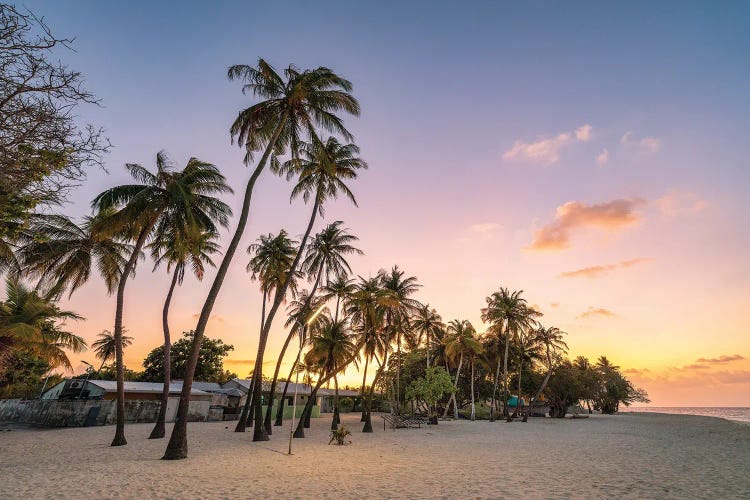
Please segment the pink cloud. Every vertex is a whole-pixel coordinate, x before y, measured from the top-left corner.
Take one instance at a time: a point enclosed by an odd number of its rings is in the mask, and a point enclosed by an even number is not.
[[[636,258],[613,264],[600,265],[583,268],[577,270],[560,273],[559,277],[566,278],[584,277],[589,278],[597,278],[603,276],[616,269],[628,268],[650,260],[646,258]]]
[[[654,202],[664,216],[674,216],[685,213],[696,213],[704,210],[707,206],[707,202],[694,193],[689,191],[679,190],[675,190],[659,198]]]
[[[585,319],[595,317],[605,317],[609,318],[616,317],[616,314],[609,310],[605,308],[597,307],[590,306],[588,309],[576,317],[576,319]]]
[[[576,141],[583,142],[589,141],[592,136],[593,129],[591,125],[586,124],[571,132],[563,132],[554,137],[541,139],[534,142],[527,142],[520,140],[515,141],[513,147],[502,155],[503,160],[525,160],[546,165],[550,165],[556,163],[559,159],[561,149]]]
[[[697,363],[712,364],[722,364],[730,362],[742,360],[747,359],[743,356],[738,354],[732,355],[722,355],[717,358],[700,358],[696,360]]]

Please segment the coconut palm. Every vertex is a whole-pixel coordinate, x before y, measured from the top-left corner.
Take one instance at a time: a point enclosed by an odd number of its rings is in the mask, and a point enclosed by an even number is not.
[[[205,274],[206,266],[215,266],[210,256],[221,250],[216,242],[217,233],[211,231],[203,230],[197,225],[168,227],[166,232],[150,245],[152,256],[155,262],[154,271],[163,262],[166,266],[167,273],[173,273],[162,311],[162,324],[164,339],[163,350],[163,385],[160,409],[149,439],[163,438],[165,434],[165,424],[171,378],[171,342],[168,317],[171,302],[175,287],[183,282],[186,268],[190,268],[198,280],[202,281]]]
[[[414,276],[405,277],[405,272],[400,270],[396,264],[390,271],[381,270],[379,274],[383,288],[391,292],[396,301],[386,312],[386,326],[391,331],[396,343],[397,361],[396,372],[396,413],[400,414],[400,383],[401,349],[404,336],[413,333],[408,318],[423,305],[411,297],[421,287]]]
[[[431,309],[429,305],[425,304],[417,310],[416,314],[411,319],[412,326],[418,334],[418,344],[421,344],[424,337],[426,352],[426,366],[430,367],[430,351],[434,344],[437,338],[441,337],[445,327],[441,317],[434,308]]]
[[[268,296],[286,282],[293,263],[298,252],[297,242],[289,238],[287,232],[282,229],[276,237],[271,233],[262,236],[253,244],[248,247],[248,252],[253,256],[245,269],[252,274],[250,279],[259,281],[261,286],[262,298],[260,333],[262,333],[266,318],[266,307]],[[234,432],[245,432],[252,403],[254,398],[248,396]],[[302,277],[302,273],[296,273],[294,277],[289,283],[288,287],[293,297],[297,294],[297,279]]]
[[[338,402],[338,383],[336,374],[345,363],[347,359],[357,354],[358,348],[355,337],[351,332],[346,320],[335,321],[327,315],[322,317],[311,333],[310,348],[305,357],[305,364],[320,365],[322,374],[333,376],[335,390],[333,419],[331,427],[332,431],[338,428],[339,417]]]
[[[356,289],[353,279],[349,278],[349,276],[345,274],[340,274],[329,280],[324,289],[323,299],[330,300],[335,297],[336,303],[334,320],[338,321],[340,307],[346,308],[348,298]]]
[[[568,348],[567,344],[562,340],[565,333],[558,328],[554,327],[546,328],[540,324],[532,333],[535,341],[544,346],[547,368],[547,372],[539,388],[530,401],[530,406],[534,404],[539,396],[542,394],[548,383],[554,369],[554,365],[560,354],[566,352]],[[524,422],[528,416],[524,414]]]
[[[15,279],[6,279],[6,299],[0,302],[0,369],[10,353],[19,350],[28,351],[48,362],[52,368],[61,367],[72,370],[70,361],[65,351],[81,352],[87,348],[85,341],[79,336],[62,329],[65,321],[84,319],[73,312],[60,309],[54,302],[55,291],[41,295],[36,291],[30,289]]]
[[[99,368],[96,373],[99,373],[107,362],[113,359],[115,355],[115,343],[114,336],[110,330],[104,330],[96,336],[99,338],[90,345],[94,351],[95,357],[102,360]],[[123,329],[122,344],[124,349],[132,344],[133,338],[124,334],[127,329]]]
[[[92,216],[86,217],[81,225],[62,215],[38,215],[31,218],[30,233],[35,235],[19,248],[18,257],[26,277],[37,280],[37,287],[43,289],[53,289],[61,293],[67,290],[69,296],[90,279],[92,270],[101,276],[109,294],[114,293],[128,257],[134,252],[132,246],[122,241],[105,231],[100,230],[106,220],[114,214],[114,210],[103,210]]]
[[[356,236],[349,234],[346,228],[341,227],[343,222],[335,221],[324,228],[312,239],[307,249],[306,259],[302,263],[302,269],[309,276],[315,276],[312,289],[308,297],[308,301],[312,300],[321,282],[327,283],[330,277],[350,273],[351,269],[346,259],[347,255],[354,254],[363,255],[362,251],[350,244],[359,240]],[[268,404],[264,421],[267,433],[271,435],[271,416],[276,386],[281,364],[289,344],[294,334],[290,331],[283,345],[277,361],[272,381]]]
[[[112,446],[121,446],[127,444],[124,434],[124,369],[122,355],[122,324],[124,305],[124,296],[127,280],[133,272],[142,249],[151,238],[157,239],[175,228],[194,225],[210,232],[217,232],[216,224],[227,226],[231,211],[227,204],[211,195],[232,192],[215,166],[192,157],[182,171],[176,171],[164,152],[156,154],[156,174],[137,164],[127,164],[126,168],[137,183],[117,186],[104,191],[94,199],[91,206],[100,211],[117,211],[98,224],[98,230],[127,237],[135,241],[133,250],[118,279],[114,332],[117,370],[117,407],[116,430]]]
[[[542,313],[533,308],[527,307],[527,315],[528,323],[515,331],[518,348],[518,383],[517,387],[518,391],[516,410],[517,414],[523,416],[523,421],[526,422],[526,413],[523,409],[522,388],[522,383],[523,365],[524,359],[528,358],[530,365],[534,357],[538,357],[538,353],[533,342],[529,345],[526,341],[526,334],[538,325],[535,318],[542,316]]]
[[[260,59],[257,66],[236,65],[229,68],[228,75],[230,79],[238,79],[244,81],[243,92],[251,93],[262,100],[239,113],[230,130],[231,134],[246,151],[246,164],[252,161],[254,152],[264,150],[248,181],[237,226],[205,301],[196,326],[191,356],[186,368],[181,398],[177,414],[177,420],[163,459],[181,459],[187,457],[187,418],[190,392],[203,336],[215,302],[246,227],[252,195],[256,181],[265,168],[272,153],[280,155],[289,150],[296,157],[301,134],[306,134],[313,139],[316,125],[350,140],[351,136],[336,113],[343,112],[359,116],[359,103],[350,93],[352,84],[326,67],[301,71],[291,65],[284,71],[284,78],[266,61]]]
[[[526,300],[521,297],[522,291],[512,291],[502,287],[498,291],[486,298],[487,307],[482,309],[482,321],[490,323],[491,328],[501,341],[498,345],[504,345],[503,368],[503,414],[509,422],[511,418],[507,408],[507,402],[509,397],[508,380],[508,359],[511,334],[516,337],[520,330],[529,327],[532,319],[529,315],[530,310],[526,305]],[[490,421],[494,421],[495,398],[498,386],[500,365],[498,361],[495,376],[490,413]]]
[[[336,199],[341,192],[356,206],[356,200],[345,181],[356,179],[359,170],[368,168],[366,162],[359,157],[359,148],[353,144],[342,145],[337,139],[330,137],[324,143],[314,137],[312,143],[301,143],[298,155],[292,159],[282,164],[274,161],[274,169],[278,174],[286,176],[288,180],[297,177],[297,182],[292,190],[291,199],[301,196],[306,203],[313,198],[313,208],[308,225],[300,243],[300,248],[291,269],[291,275],[297,270],[309,236],[318,214],[323,214],[325,201]],[[255,369],[260,375],[266,344],[274,316],[285,294],[287,282],[277,290],[260,337]],[[265,426],[257,425],[254,430],[253,441],[264,441],[269,439]],[[263,416],[260,401],[260,385],[255,390],[255,420],[260,421]]]
[[[467,320],[453,320],[447,324],[445,340],[444,338],[446,357],[454,363],[458,360],[454,385],[458,387],[458,383],[464,359],[466,357],[470,358],[472,365],[472,386],[471,390],[472,394],[472,415],[475,411],[473,397],[473,363],[476,355],[481,354],[483,350],[480,342],[476,337],[476,332],[472,324]],[[454,418],[458,420],[458,407],[454,392],[445,408],[444,417],[447,416],[452,400],[454,409]]]

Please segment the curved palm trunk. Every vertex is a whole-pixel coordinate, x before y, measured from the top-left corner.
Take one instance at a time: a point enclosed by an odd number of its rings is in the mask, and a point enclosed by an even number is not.
[[[286,384],[285,382],[284,390],[281,397],[277,411],[276,418],[274,426],[283,426],[283,417],[284,405],[292,374],[293,374],[298,363],[299,353],[293,364],[288,375]]]
[[[499,357],[498,355],[497,363],[493,385],[493,391],[491,400],[490,415],[489,421],[494,423],[495,419],[495,415],[494,415],[496,407],[497,399],[496,401],[496,396],[499,383],[500,367]]]
[[[365,424],[362,431],[364,433],[371,433],[373,432],[371,416],[372,406],[372,402],[376,383],[382,375],[384,373],[387,362],[388,354],[386,350],[383,360],[383,362],[380,366],[374,378],[369,391],[368,392],[367,411],[366,413]]]
[[[503,414],[508,422],[512,421],[510,413],[508,410],[507,403],[509,398],[508,375],[508,366],[509,346],[510,342],[509,335],[509,329],[506,325],[505,351],[504,355],[503,370],[503,382],[504,386],[503,397]]]
[[[333,378],[334,380],[335,389],[334,404],[334,409],[332,421],[331,430],[337,430],[340,422],[338,405],[339,393],[338,384],[336,374]]]
[[[180,266],[176,265],[168,293],[165,300],[162,317],[164,339],[163,350],[163,386],[161,398],[161,404],[155,425],[148,439],[156,439],[165,437],[165,421],[168,402],[171,377],[171,361],[170,357],[171,347],[171,343],[168,319],[169,308],[180,270]]]
[[[451,401],[453,402],[454,410],[454,419],[457,420],[459,419],[458,412],[457,401],[455,396],[455,392],[453,392],[450,397],[448,403],[444,412],[444,417],[446,417],[450,408]],[[459,363],[457,369],[454,385],[457,390],[463,359],[463,352],[459,359]]]
[[[163,459],[182,459],[187,457],[188,450],[187,441],[187,420],[192,383],[200,352],[202,341],[209,318],[222,285],[245,230],[249,214],[250,204],[255,183],[265,167],[269,156],[275,146],[288,116],[284,115],[275,130],[259,162],[248,181],[244,195],[242,208],[237,227],[219,267],[202,309],[195,331],[191,354],[187,363],[176,421],[166,450]]]
[[[250,411],[253,400],[252,394],[255,386],[255,372],[253,372],[253,376],[242,412],[235,428],[235,432],[245,432],[247,427],[252,425],[251,411]],[[268,291],[264,288],[263,291],[262,307],[261,312],[261,334],[265,321],[265,314]]]
[[[268,404],[264,420],[264,425],[267,433],[270,435],[272,434],[271,418],[279,372],[285,353],[293,336],[293,330],[290,330],[284,343],[277,361],[272,381]],[[323,271],[322,265],[318,272],[312,289],[303,307],[302,311],[306,311],[309,306],[316,291]],[[302,335],[306,329],[307,325],[303,325],[303,331],[299,333]]]
[[[533,396],[530,402],[530,407],[535,403],[538,398],[542,393],[546,387],[552,374],[553,368],[551,357],[550,349],[548,344],[546,350],[546,354],[548,365],[548,370],[542,383],[540,387]]]
[[[368,366],[370,358],[369,356],[365,356],[365,362],[363,380],[361,388],[361,401],[362,409],[361,422],[365,422],[366,418],[365,393],[365,388]]]
[[[284,298],[291,278],[295,274],[307,241],[314,225],[316,217],[318,213],[321,201],[321,196],[319,192],[316,195],[312,213],[307,228],[301,241],[300,246],[294,261],[288,272],[287,278],[282,286],[276,291],[273,304],[266,319],[259,342],[258,353],[256,357],[256,361],[255,370],[258,374],[258,380],[262,381],[262,368],[264,353],[270,330],[275,314]],[[257,424],[254,429],[253,441],[268,441],[269,437],[264,425],[260,425],[264,418],[261,399],[262,384],[256,384],[254,395],[254,407],[255,419]]]
[[[471,365],[471,378],[470,382],[471,394],[471,415],[470,419],[474,422],[476,415],[476,410],[475,403],[474,388],[475,366],[475,361],[472,356]]]
[[[159,214],[143,229],[139,235],[132,253],[122,272],[118,285],[116,303],[115,323],[114,328],[115,354],[117,378],[116,430],[111,446],[122,446],[127,444],[124,433],[125,417],[124,376],[123,351],[122,338],[122,330],[124,303],[124,294],[128,278],[134,269],[142,248],[156,221]]]

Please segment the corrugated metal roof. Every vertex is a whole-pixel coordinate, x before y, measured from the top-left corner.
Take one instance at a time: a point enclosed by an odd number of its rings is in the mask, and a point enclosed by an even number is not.
[[[163,388],[163,383],[144,382],[124,381],[124,388],[125,392],[156,393],[161,393]],[[88,382],[101,388],[106,392],[117,392],[117,385],[116,381],[106,380],[89,380]],[[169,393],[178,393],[182,391],[182,381],[170,383]],[[207,395],[210,393],[193,387],[190,394],[197,395]]]
[[[310,395],[312,390],[311,386],[307,384],[296,383],[289,383],[289,388],[287,391],[287,395],[293,394],[296,386],[298,395]],[[245,393],[250,389],[251,379],[240,379],[236,378],[231,381],[236,383],[244,389]],[[351,397],[360,395],[359,391],[339,389],[339,397]],[[318,395],[323,396],[333,396],[335,393],[334,389],[319,388]],[[275,389],[276,394],[283,394],[286,383],[282,381],[277,383],[276,390]],[[269,392],[271,387],[271,381],[263,380],[263,392]]]

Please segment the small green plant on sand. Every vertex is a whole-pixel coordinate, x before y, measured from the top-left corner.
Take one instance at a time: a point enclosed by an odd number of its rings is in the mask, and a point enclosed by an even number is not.
[[[343,425],[338,429],[331,431],[329,445],[335,443],[339,446],[351,444],[351,440],[346,438],[351,437],[351,432]]]

